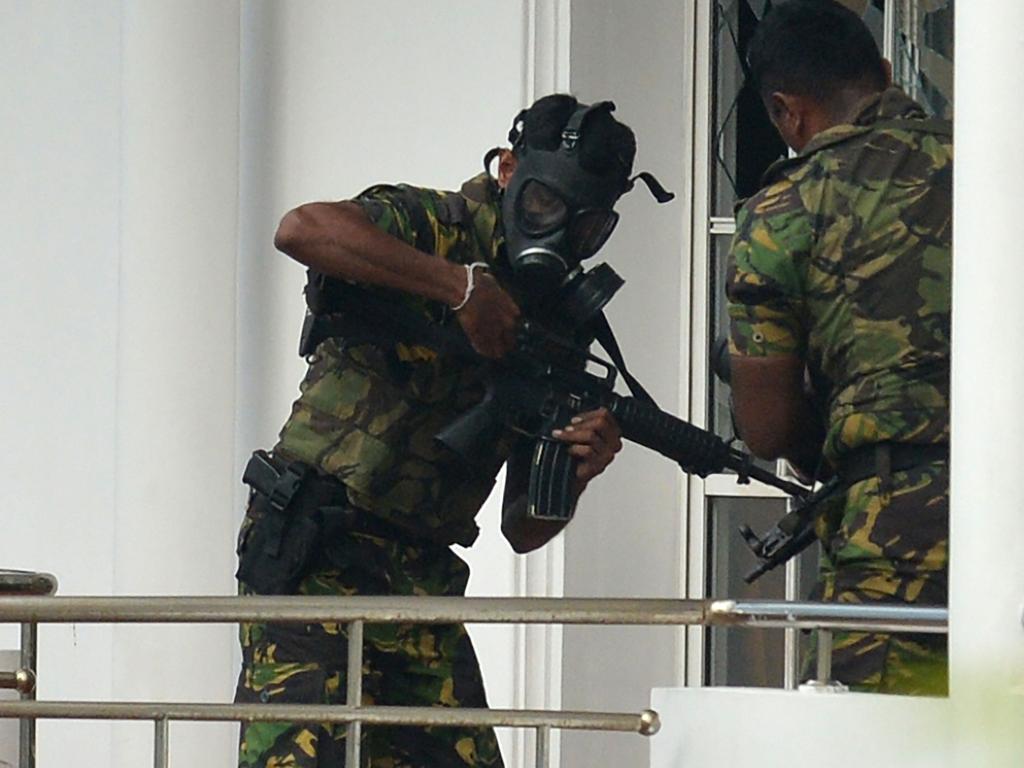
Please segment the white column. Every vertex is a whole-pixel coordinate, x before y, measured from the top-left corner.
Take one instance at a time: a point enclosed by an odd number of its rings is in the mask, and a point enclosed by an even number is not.
[[[234,488],[234,399],[238,174],[239,6],[233,2],[134,0],[123,3],[120,308],[117,375],[115,594],[229,594],[233,589]],[[126,699],[229,700],[233,688],[235,632],[230,626],[117,627],[113,652],[115,695]],[[175,764],[220,765],[232,762],[234,726],[172,726],[170,748]],[[115,726],[115,765],[152,764],[152,727]]]
[[[1024,206],[1024,158],[1020,136],[1020,95],[1024,90],[1024,5],[996,0],[973,0],[957,4],[956,118],[955,225],[953,284],[953,416],[951,527],[951,693],[956,715],[958,765],[1019,765],[1024,746],[1024,633],[1021,622],[1024,599],[1024,504],[1020,465],[1024,449],[1024,361],[1019,334],[1024,330],[1024,304],[1020,295],[1021,253],[1020,217]]]

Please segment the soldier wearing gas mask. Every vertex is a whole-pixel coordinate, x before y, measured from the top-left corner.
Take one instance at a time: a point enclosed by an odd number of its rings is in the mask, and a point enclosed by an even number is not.
[[[485,158],[486,171],[453,193],[406,186],[373,186],[348,202],[303,204],[281,219],[274,246],[311,270],[307,298],[310,309],[300,349],[310,366],[276,446],[254,454],[243,478],[253,491],[239,538],[239,583],[243,593],[272,594],[463,595],[469,573],[449,545],[471,545],[479,532],[474,520],[517,438],[503,434],[471,467],[434,438],[438,432],[485,396],[485,367],[421,342],[368,336],[331,324],[341,287],[357,288],[440,326],[458,326],[481,357],[499,359],[513,349],[524,316],[558,324],[561,303],[588,278],[580,265],[603,245],[616,225],[615,201],[632,187],[633,131],[613,118],[610,101],[590,107],[565,94],[544,97],[517,116],[510,134],[511,149],[493,149]],[[481,676],[468,635],[462,626],[369,625],[365,629],[364,695],[376,705],[486,707]],[[235,700],[246,702],[344,702],[346,641],[343,627],[247,624],[241,627],[243,663]],[[363,753],[370,765],[397,768],[503,765],[491,728],[424,729],[369,727],[363,730]],[[239,765],[343,766],[345,728],[315,724],[253,723],[242,725]],[[580,414],[554,433],[576,459],[576,492],[607,467],[622,444],[619,428],[606,410]],[[565,523],[510,514],[503,519],[503,532],[517,552],[543,546]]]

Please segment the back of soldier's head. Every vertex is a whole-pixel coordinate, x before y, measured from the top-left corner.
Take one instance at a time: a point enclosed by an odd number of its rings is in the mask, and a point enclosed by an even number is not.
[[[620,178],[624,183],[631,173],[636,151],[636,140],[633,132],[629,127],[618,121],[607,110],[598,110],[588,116],[585,129],[581,134],[579,150],[579,162],[583,168],[599,175]],[[577,98],[567,94],[553,94],[540,99],[522,113],[517,123],[520,132],[518,137],[513,139],[513,151],[518,154],[524,147],[552,151],[558,148],[562,140],[562,131],[579,105]]]
[[[848,90],[881,91],[888,85],[886,69],[873,37],[861,18],[844,6],[832,0],[785,0],[772,8],[759,25],[748,49],[747,57],[753,81],[763,100],[776,92],[810,97],[824,106],[830,106],[838,93]]]

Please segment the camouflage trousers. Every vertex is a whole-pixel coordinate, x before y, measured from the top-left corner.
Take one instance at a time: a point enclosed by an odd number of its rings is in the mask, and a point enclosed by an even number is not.
[[[852,485],[836,509],[819,523],[819,533],[825,545],[817,596],[827,601],[860,604],[866,603],[946,605],[948,597],[948,554],[949,544],[948,493],[949,485],[948,462],[936,462],[893,474],[888,484],[874,477]],[[947,695],[948,685],[946,636],[893,634],[837,633],[833,642],[833,678],[859,691],[915,695]]]
[[[459,706],[486,707],[486,700],[479,667],[469,636],[462,625],[385,624],[364,626],[363,705]],[[243,660],[235,700],[244,702],[344,704],[346,691],[347,639],[344,624],[242,624],[240,634]],[[304,595],[398,594],[403,595],[463,595],[468,576],[468,566],[446,547],[418,548],[364,534],[350,533],[327,547],[323,565],[302,580],[297,592]],[[430,728],[363,726],[362,768],[462,768],[480,766],[499,768],[503,765],[493,729],[468,727]],[[285,723],[247,723],[241,728],[239,766],[246,768],[340,768],[344,765],[345,725]]]

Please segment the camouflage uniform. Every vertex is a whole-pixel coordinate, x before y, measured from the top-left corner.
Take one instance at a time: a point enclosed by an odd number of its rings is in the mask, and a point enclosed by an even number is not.
[[[463,595],[469,568],[450,549],[451,544],[471,545],[479,532],[473,518],[489,493],[511,445],[503,438],[479,466],[467,467],[435,442],[435,433],[481,399],[485,388],[480,369],[420,345],[329,339],[318,346],[273,455],[280,459],[303,462],[344,484],[350,505],[394,535],[342,529],[324,537],[316,562],[295,591],[309,595]],[[365,626],[364,704],[486,707],[480,671],[464,626],[391,625]],[[494,183],[484,175],[466,183],[459,194],[396,185],[372,187],[355,200],[378,227],[424,252],[460,263],[487,262],[501,280],[503,239]],[[238,701],[343,703],[345,695],[346,637],[343,625],[244,625],[241,629],[243,664],[236,696]],[[492,728],[401,728],[365,727],[363,739],[364,766],[375,768],[432,768],[448,766],[502,766],[502,761]],[[344,759],[344,726],[256,723],[242,726],[240,766],[342,766]],[[367,287],[411,308],[437,324],[455,322],[447,307],[407,295]],[[251,503],[240,535],[241,547],[260,512],[260,503]]]
[[[738,217],[727,286],[733,354],[749,356],[796,355],[804,360],[821,403],[826,432],[823,457],[837,469],[859,449],[880,444],[941,445],[949,441],[949,393],[952,141],[948,125],[931,119],[899,89],[892,88],[864,103],[853,124],[836,126],[815,136],[800,155],[769,168],[767,186],[745,204]],[[940,460],[854,483],[818,524],[825,551],[819,587],[822,598],[840,602],[895,602],[945,604],[947,597],[948,513],[948,461]],[[945,638],[851,634],[837,639],[834,669],[837,679],[864,690],[940,694],[946,688]]]

